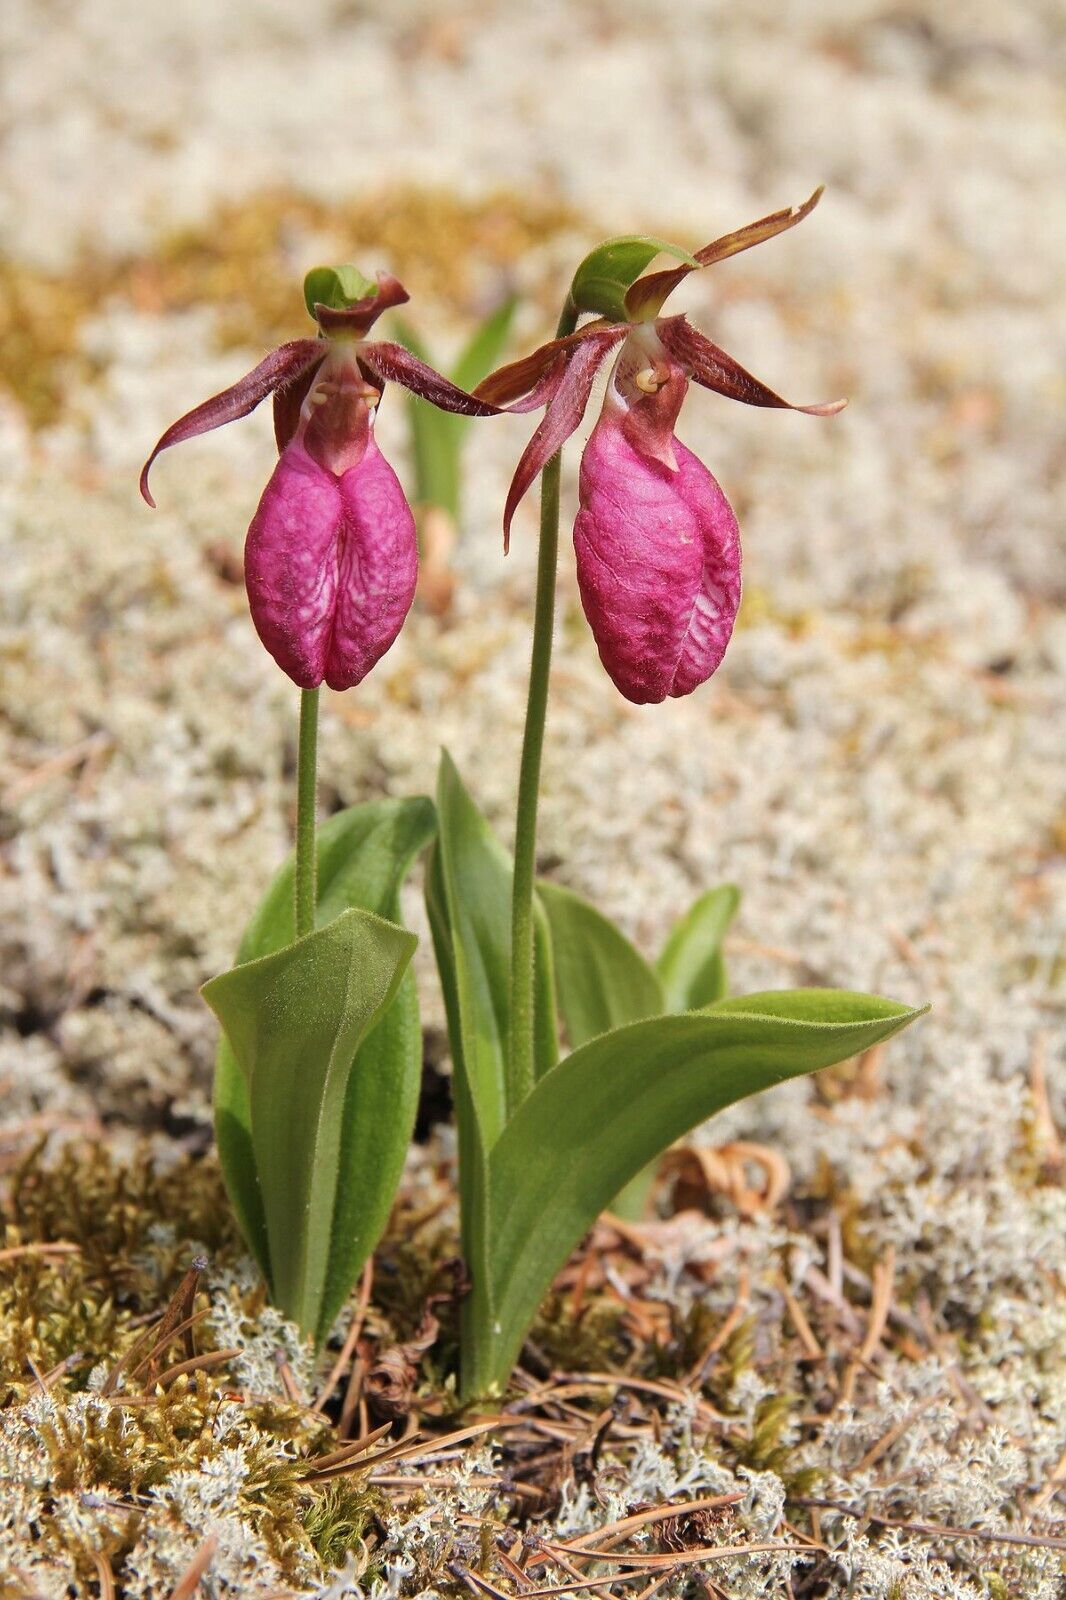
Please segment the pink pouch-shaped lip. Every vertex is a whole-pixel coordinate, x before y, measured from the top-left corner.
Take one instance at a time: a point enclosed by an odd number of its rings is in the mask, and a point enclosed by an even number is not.
[[[737,520],[719,485],[699,460],[677,440],[672,441],[676,470],[637,451],[625,436],[620,413],[607,408],[589,439],[580,466],[580,510],[573,530],[582,603],[606,671],[625,698],[641,705],[688,694],[710,677],[722,660],[733,629],[741,595],[741,553]]]
[[[287,445],[264,492],[249,529],[245,549],[245,575],[252,617],[261,641],[283,671],[302,689],[316,688],[323,682],[338,690],[357,686],[393,644],[411,607],[417,578],[417,550],[414,518],[395,473],[378,450],[371,431],[358,463],[337,477],[312,458],[298,438]]]

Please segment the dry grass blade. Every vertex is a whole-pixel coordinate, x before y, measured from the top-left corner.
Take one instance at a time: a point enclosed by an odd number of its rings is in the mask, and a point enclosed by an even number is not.
[[[170,1595],[169,1600],[191,1600],[208,1570],[216,1552],[218,1544],[217,1536],[211,1535],[203,1543]]]
[[[698,1389],[712,1360],[724,1346],[746,1313],[750,1298],[750,1271],[745,1265],[740,1272],[736,1300],[725,1319],[696,1362],[685,1376],[684,1382],[687,1387]]]
[[[301,1404],[302,1398],[299,1384],[291,1366],[279,1350],[274,1359],[276,1369],[287,1399],[294,1404]]]
[[[469,1440],[480,1437],[490,1432],[514,1427],[518,1425],[514,1420],[502,1415],[467,1427],[425,1442],[418,1435],[414,1440],[404,1441],[392,1454],[396,1460],[402,1457],[414,1460],[428,1459]]]
[[[859,1352],[859,1359],[864,1362],[870,1362],[877,1351],[884,1333],[892,1303],[895,1266],[895,1248],[889,1245],[885,1258],[873,1268],[873,1291],[869,1322],[865,1338]]]
[[[745,1491],[736,1491],[726,1494],[675,1503],[668,1503],[611,1523],[573,1540],[550,1546],[553,1552],[563,1549],[586,1557],[608,1551],[640,1528],[699,1512],[723,1508],[742,1501],[745,1497]],[[555,1558],[543,1554],[532,1557],[531,1563]],[[591,1553],[587,1547],[590,1542],[595,1542],[597,1550]]]
[[[355,1353],[365,1320],[373,1284],[373,1256],[365,1264],[360,1284],[359,1296],[353,1320],[343,1346],[317,1398],[311,1408],[313,1413],[321,1413]]]
[[[678,1384],[655,1380],[637,1378],[625,1374],[596,1372],[583,1373],[560,1373],[556,1375],[558,1382],[573,1385],[575,1393],[579,1393],[584,1389],[607,1386],[617,1389],[629,1389],[658,1396],[671,1402],[693,1400],[693,1391]],[[725,1422],[729,1420],[700,1397],[696,1396],[698,1409],[713,1422]]]
[[[129,1373],[130,1382],[137,1377],[152,1358],[162,1350],[159,1345],[152,1346],[152,1340],[156,1339],[161,1327],[160,1319],[154,1318],[115,1364],[108,1375],[101,1392],[104,1397],[112,1396],[133,1360],[151,1345],[150,1354],[144,1357]],[[187,1320],[191,1326],[208,1315],[210,1308],[206,1307]],[[171,1337],[185,1331],[182,1325],[175,1328]]]
[[[243,1353],[242,1347],[234,1347],[226,1349],[204,1353],[170,1367],[155,1378],[153,1387],[164,1388],[181,1376],[200,1370],[208,1370],[232,1360]]]
[[[384,1462],[394,1460],[406,1454],[405,1442],[397,1442],[369,1455],[363,1449],[352,1452],[339,1451],[334,1453],[335,1459],[328,1465],[315,1467],[305,1475],[304,1482],[318,1484],[332,1478],[355,1472],[370,1472]]]
[[[674,1568],[664,1570],[661,1575],[646,1586],[634,1600],[650,1600],[674,1575]]]
[[[327,1454],[313,1459],[308,1464],[310,1469],[317,1470],[330,1467],[343,1461],[353,1459],[367,1450],[391,1431],[392,1423],[388,1422],[358,1439]]]
[[[59,1257],[80,1254],[80,1248],[77,1244],[61,1241],[49,1243],[34,1243],[8,1247],[0,1250],[0,1264],[18,1260],[29,1257],[46,1257],[55,1256]]]
[[[96,1569],[99,1586],[99,1592],[100,1600],[115,1600],[116,1592],[113,1572],[109,1559],[99,1554],[95,1554],[92,1558]]]
[[[580,1579],[563,1585],[534,1588],[524,1588],[519,1591],[524,1600],[546,1600],[550,1597],[557,1597],[577,1591],[602,1590],[625,1579],[616,1574],[593,1579]],[[508,1593],[492,1584],[482,1576],[456,1564],[451,1564],[448,1570],[476,1595],[488,1594],[494,1600],[514,1600]]]
[[[809,1357],[814,1360],[824,1360],[824,1351],[813,1331],[801,1305],[792,1291],[783,1273],[778,1275],[778,1286],[782,1294],[790,1319],[804,1349]]]
[[[810,1552],[810,1543],[774,1543],[710,1546],[668,1554],[607,1552],[596,1549],[578,1549],[568,1545],[556,1547],[551,1541],[543,1540],[542,1545],[545,1550],[561,1549],[569,1556],[585,1557],[609,1563],[631,1567],[640,1572],[656,1571],[673,1566],[693,1565],[709,1561],[752,1554]]]
[[[887,1431],[866,1453],[857,1464],[856,1471],[861,1472],[874,1465],[913,1425],[921,1416],[942,1399],[940,1393],[935,1393],[917,1405]]]
[[[983,1529],[969,1529],[889,1517],[858,1509],[838,1502],[815,1498],[797,1497],[793,1503],[806,1507],[830,1510],[854,1520],[863,1521],[880,1526],[895,1528],[933,1538],[945,1538],[958,1541],[973,1540],[984,1543],[1001,1544],[1066,1551],[1066,1537],[1032,1535],[1005,1530],[997,1532]]]

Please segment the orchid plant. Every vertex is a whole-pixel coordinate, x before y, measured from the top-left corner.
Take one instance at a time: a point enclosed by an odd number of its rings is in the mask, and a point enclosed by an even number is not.
[[[880,997],[817,988],[728,998],[721,943],[740,896],[729,884],[708,891],[681,917],[653,962],[581,896],[535,877],[536,820],[551,657],[558,557],[560,449],[581,422],[600,365],[615,356],[602,412],[583,453],[574,541],[582,602],[606,670],[626,698],[643,704],[693,692],[721,663],[740,603],[740,548],[736,520],[718,483],[673,432],[690,381],[755,406],[787,405],[679,316],[662,316],[665,299],[688,274],[790,229],[813,209],[818,197],[774,214],[695,253],[640,235],[605,241],[576,270],[554,340],[467,390],[397,343],[368,338],[377,317],[407,297],[390,275],[371,285],[349,266],[310,272],[304,293],[318,336],[283,345],[236,385],[183,417],[162,436],[143,472],[164,448],[244,415],[272,393],[279,460],[247,532],[245,567],[251,617],[267,650],[301,690],[295,852],[273,881],[243,937],[235,966],[203,988],[222,1025],[215,1090],[218,1148],[235,1213],[277,1304],[321,1344],[386,1224],[413,1128],[421,1069],[421,1029],[410,960],[417,940],[401,923],[400,888],[416,859],[426,853],[426,900],[450,1028],[462,1243],[471,1288],[462,1303],[460,1394],[469,1400],[502,1390],[551,1279],[602,1209],[640,1206],[649,1165],[675,1140],[723,1107],[776,1083],[845,1059],[895,1033],[919,1012]],[[515,473],[503,517],[506,542],[516,504],[540,474],[541,519],[528,703],[512,857],[494,835],[445,751],[435,796],[372,801],[315,824],[317,690],[355,687],[396,639],[414,595],[417,561],[414,521],[401,485],[374,443],[374,413],[388,380],[401,384],[429,405],[462,418],[546,408]],[[678,264],[646,273],[660,253]],[[840,402],[800,409],[829,416]]]

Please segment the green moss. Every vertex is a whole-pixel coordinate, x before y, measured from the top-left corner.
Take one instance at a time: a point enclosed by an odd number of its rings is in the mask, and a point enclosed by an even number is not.
[[[2,1212],[6,1247],[21,1252],[0,1263],[0,1417],[7,1446],[30,1473],[23,1487],[41,1495],[26,1538],[38,1553],[68,1561],[92,1594],[97,1553],[108,1557],[121,1595],[124,1561],[136,1546],[149,1516],[181,1515],[181,1497],[205,1470],[234,1471],[239,1487],[230,1509],[258,1535],[287,1579],[320,1575],[360,1542],[378,1499],[358,1478],[342,1478],[318,1490],[305,1482],[307,1460],[336,1446],[329,1423],[300,1403],[242,1392],[225,1362],[168,1379],[165,1370],[187,1357],[182,1338],[161,1344],[152,1367],[140,1368],[158,1338],[159,1319],[170,1301],[173,1321],[192,1256],[206,1252],[215,1293],[231,1298],[236,1316],[254,1326],[264,1304],[261,1288],[246,1286],[241,1245],[213,1157],[156,1165],[146,1149],[121,1163],[99,1146],[69,1146],[50,1162],[37,1147],[16,1172]],[[196,1328],[196,1355],[210,1354],[219,1343],[209,1315]],[[109,1395],[107,1377],[126,1357],[123,1379]],[[59,1243],[76,1247],[67,1254],[45,1254],[34,1247]],[[210,1307],[194,1286],[196,1312]]]
[[[634,1366],[634,1343],[625,1326],[625,1307],[612,1297],[593,1295],[587,1297],[576,1314],[573,1308],[573,1294],[569,1292],[563,1294],[550,1293],[542,1306],[530,1334],[531,1346],[547,1359],[550,1365],[570,1371],[628,1371]]]
[[[371,1522],[379,1496],[342,1478],[331,1482],[316,1496],[306,1511],[303,1521],[304,1532],[323,1566],[328,1569],[340,1566],[349,1552],[358,1548]]]

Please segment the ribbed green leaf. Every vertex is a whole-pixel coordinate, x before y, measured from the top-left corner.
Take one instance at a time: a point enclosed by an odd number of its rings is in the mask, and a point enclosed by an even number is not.
[[[802,990],[761,994],[720,1003],[707,1011],[638,1022],[597,1038],[567,1057],[541,1079],[511,1119],[487,1158],[486,1247],[488,1282],[479,1299],[474,1358],[463,1368],[465,1393],[477,1396],[505,1382],[529,1325],[556,1272],[601,1211],[629,1179],[669,1144],[725,1106],[784,1080],[844,1060],[893,1034],[920,1013],[879,997],[828,990]]]
[[[320,1337],[332,1246],[348,1091],[360,1046],[390,1006],[418,941],[412,933],[366,911],[350,909],[320,929],[277,952],[236,967],[207,983],[202,992],[221,1022],[248,1089],[253,1157],[260,1177],[274,1300],[306,1333]],[[382,1107],[381,1084],[370,1082],[363,1100],[363,1072],[355,1071],[356,1134],[360,1164],[359,1176],[380,1215],[381,1191],[392,1166],[378,1148],[382,1131],[371,1119]],[[367,1254],[377,1238],[359,1241]]]
[[[439,834],[434,860],[430,910],[439,929],[447,932],[448,948],[442,966],[450,962],[452,970],[452,1006],[448,1019],[454,1070],[466,1079],[481,1138],[487,1151],[496,1140],[506,1122],[506,1064],[509,1039],[512,862],[466,790],[447,751],[441,756],[437,800]],[[536,944],[536,1066],[539,1075],[553,1066],[558,1056],[549,942],[542,913],[538,920]]]
[[[547,916],[551,935],[557,999],[571,1049],[576,1049],[598,1035],[631,1022],[661,1014],[666,1008],[662,987],[654,971],[620,930],[590,903],[568,888],[541,880],[536,889]]]
[[[659,977],[620,930],[591,904],[571,890],[541,880],[537,891],[549,919],[558,1004],[571,1049],[576,1049],[598,1035],[632,1022],[663,1014],[667,1008]],[[634,1221],[644,1214],[655,1173],[654,1165],[637,1174],[610,1203],[611,1212]]]
[[[740,904],[741,892],[735,885],[726,884],[705,892],[675,925],[656,964],[656,969],[665,991],[666,1009],[672,1012],[685,1012],[705,1007],[725,997],[728,989],[722,942]]]
[[[463,1305],[462,1355],[464,1370],[483,1359],[484,1330],[492,1327],[486,1252],[491,1223],[486,1170],[489,1151],[503,1132],[507,1117],[506,1077],[510,1005],[512,861],[473,802],[447,752],[442,752],[437,795],[438,833],[427,876],[427,904],[448,1019],[459,1148],[459,1177],[462,1251],[474,1284]],[[538,907],[535,923],[535,1068],[540,1076],[554,1068],[558,1055],[550,940],[543,910]]]
[[[406,973],[389,1011],[362,1045],[344,1109],[340,1171],[349,1177],[341,1187],[323,1303],[323,1320],[334,1316],[369,1253],[364,1240],[383,1229],[413,1128],[421,1074],[422,1044],[414,974]],[[399,891],[412,863],[435,832],[435,811],[428,797],[373,802],[339,812],[319,827],[317,839],[318,877],[317,925],[326,925],[348,907],[359,907],[396,922],[400,920]],[[224,1035],[217,1053],[215,1084],[216,1135],[227,1188],[241,1228],[269,1284],[272,1280],[264,1213],[253,1149],[247,1084]],[[238,965],[282,949],[294,940],[294,861],[291,854],[275,877],[245,931],[237,956]],[[374,1136],[382,1167],[382,1182],[375,1192],[360,1178],[362,1125],[367,1116],[375,1125]],[[386,1105],[380,1113],[366,1104],[372,1085],[378,1085]]]

